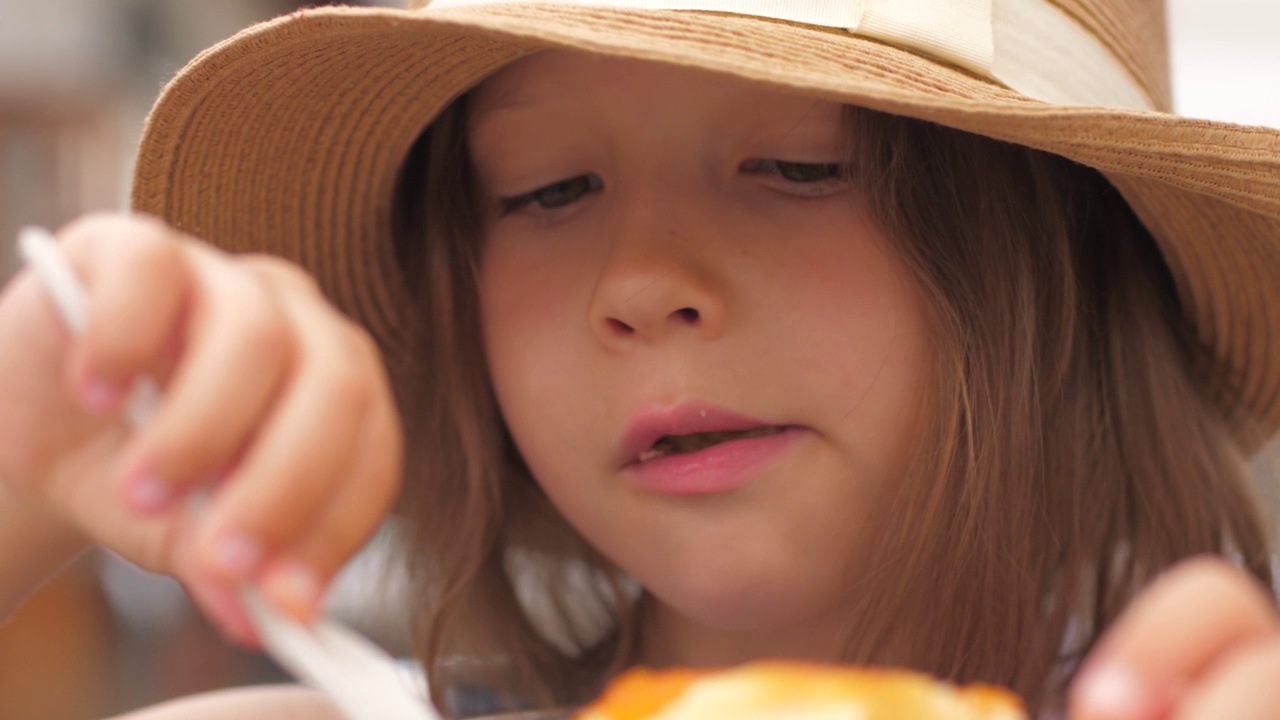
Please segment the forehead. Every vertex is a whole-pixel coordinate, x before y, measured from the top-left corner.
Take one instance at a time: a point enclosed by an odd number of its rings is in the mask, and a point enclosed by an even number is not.
[[[481,83],[470,93],[469,114],[473,119],[507,110],[535,110],[551,107],[605,108],[622,112],[634,111],[656,113],[678,107],[685,110],[710,109],[756,117],[763,115],[799,115],[838,118],[843,107],[837,103],[815,99],[762,84],[706,71],[628,58],[616,58],[566,50],[545,50],[511,63]]]

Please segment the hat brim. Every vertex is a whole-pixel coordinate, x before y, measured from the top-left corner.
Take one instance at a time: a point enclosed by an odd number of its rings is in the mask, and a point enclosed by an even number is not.
[[[1036,101],[961,70],[851,33],[737,15],[504,4],[453,9],[317,8],[255,26],[200,55],[168,85],[149,117],[134,172],[133,207],[162,217],[176,227],[232,251],[262,251],[290,258],[310,269],[339,307],[367,326],[396,364],[409,297],[391,245],[391,202],[401,162],[417,136],[449,102],[507,63],[540,49],[560,47],[685,66],[755,81],[817,97],[920,119],[1061,155],[1101,170],[1126,197],[1161,245],[1199,337],[1228,370],[1218,401],[1229,422],[1271,434],[1280,426],[1280,323],[1280,132],[1140,111],[1058,106]]]

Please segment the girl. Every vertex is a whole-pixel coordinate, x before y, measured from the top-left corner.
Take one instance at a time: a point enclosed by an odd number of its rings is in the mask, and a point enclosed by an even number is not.
[[[1280,291],[1270,280],[1280,268],[1280,133],[1170,117],[1158,2],[998,0],[993,4],[871,2],[826,13],[815,3],[584,1],[538,4],[444,0],[405,11],[325,8],[259,26],[206,54],[174,81],[152,114],[135,176],[134,215],[83,218],[59,234],[90,290],[91,319],[84,340],[69,342],[35,280],[20,274],[0,299],[2,543],[3,610],[89,542],[100,542],[151,568],[175,574],[233,639],[254,641],[231,589],[248,579],[297,617],[312,617],[330,577],[390,509],[401,475],[406,564],[421,590],[419,649],[437,702],[457,715],[521,705],[576,705],[625,665],[720,665],[773,656],[917,667],[951,679],[1008,684],[1039,714],[1103,719],[1274,718],[1280,710],[1280,631],[1271,586],[1271,531],[1246,466],[1280,424]],[[319,698],[293,689],[220,694],[142,713],[141,719],[278,717],[285,709],[332,718]],[[129,436],[116,415],[134,378],[159,376],[167,397],[154,422]],[[198,521],[182,513],[181,496],[212,478],[216,498]]]

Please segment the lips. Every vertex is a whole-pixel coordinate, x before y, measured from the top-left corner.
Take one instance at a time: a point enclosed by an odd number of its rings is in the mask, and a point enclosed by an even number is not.
[[[785,431],[786,427],[774,425],[720,408],[701,404],[682,404],[673,407],[643,411],[633,418],[624,434],[620,464],[628,467],[679,452],[698,449],[723,441],[745,437],[760,437]]]
[[[692,453],[725,442],[736,440],[747,440],[775,435],[783,432],[787,429],[784,425],[754,428],[743,431],[720,431],[706,432],[683,435],[665,435],[658,439],[650,449],[641,453],[638,460],[644,462],[672,455]]]

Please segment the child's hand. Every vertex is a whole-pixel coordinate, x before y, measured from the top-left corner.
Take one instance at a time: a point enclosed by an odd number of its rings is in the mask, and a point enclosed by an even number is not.
[[[1148,589],[1107,633],[1087,661],[1071,691],[1071,719],[1076,720],[1274,720],[1280,717],[1280,617],[1268,592],[1255,581],[1221,560],[1196,558],[1182,563]]]
[[[30,272],[19,274],[0,297],[0,482],[26,501],[145,567],[176,575],[225,630],[242,639],[251,635],[235,592],[242,579],[254,579],[273,602],[301,618],[312,614],[332,575],[375,529],[394,498],[401,466],[401,431],[379,355],[369,337],[325,302],[307,275],[283,262],[263,257],[231,256],[184,237],[153,219],[116,215],[82,218],[58,235],[87,289],[89,320],[83,339],[71,339],[44,288]],[[159,379],[165,396],[150,422],[133,433],[123,425],[120,409],[133,382],[145,374]],[[197,521],[182,502],[191,490],[210,483],[218,487]]]

